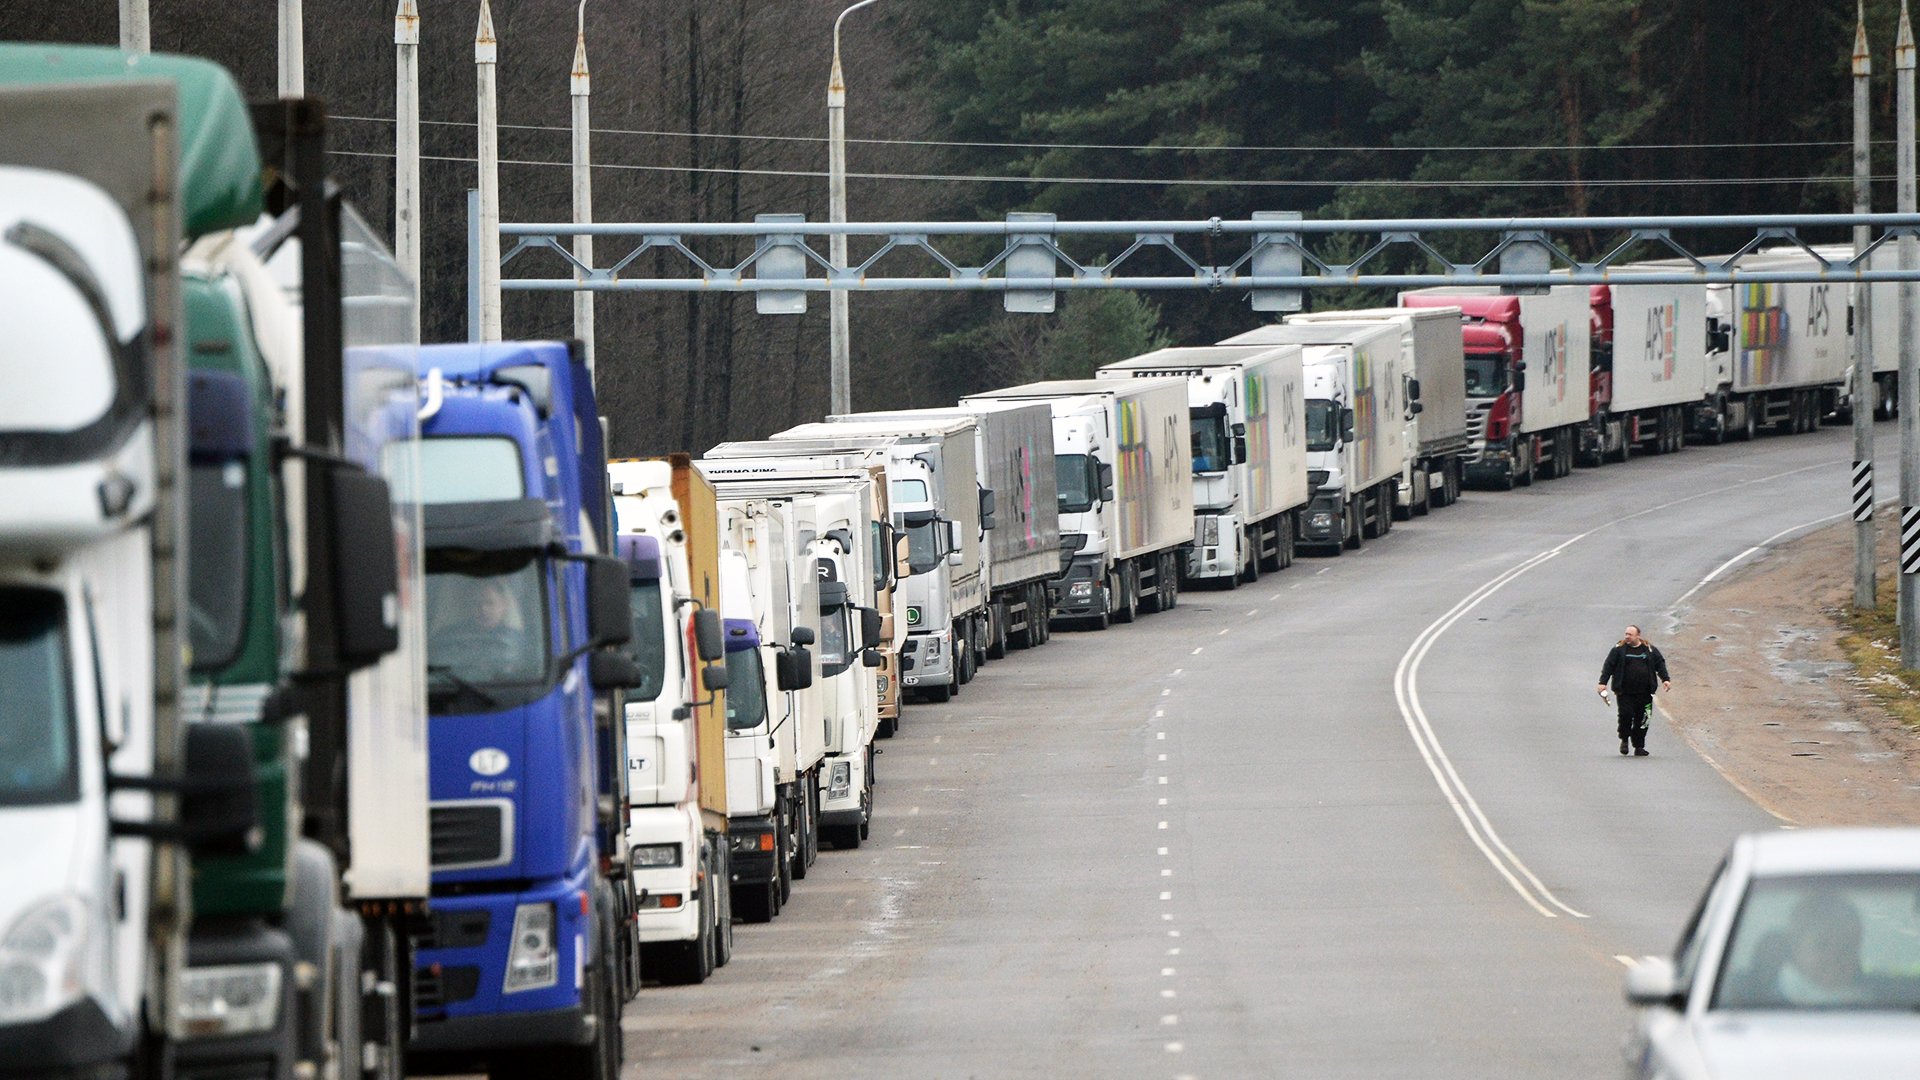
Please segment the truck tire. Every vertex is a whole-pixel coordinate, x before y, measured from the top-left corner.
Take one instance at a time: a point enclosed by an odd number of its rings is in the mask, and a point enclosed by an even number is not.
[[[1178,554],[1165,554],[1163,558],[1164,564],[1161,571],[1159,591],[1160,601],[1159,611],[1171,611],[1177,606],[1181,588],[1180,567],[1183,557]]]
[[[1422,465],[1416,469],[1414,484],[1414,499],[1410,509],[1412,515],[1418,517],[1427,516],[1431,511],[1433,495],[1430,472]]]
[[[607,972],[612,960],[605,939],[607,932],[603,926],[601,948],[593,964],[586,969],[582,990],[583,1000],[591,1003],[595,1019],[595,1038],[587,1044],[540,1047],[491,1056],[488,1061],[489,1080],[505,1080],[534,1075],[554,1077],[560,1080],[618,1080],[624,1053],[624,1039],[620,1023],[621,1008]]]
[[[1009,617],[1007,603],[1003,600],[989,606],[986,617],[988,628],[987,634],[986,657],[990,660],[1004,659],[1008,653]]]
[[[944,703],[950,701],[953,695],[951,684],[943,684],[936,687],[922,688],[927,701],[934,703]]]
[[[1046,644],[1051,639],[1051,601],[1049,589],[1044,583],[1036,583],[1031,586],[1034,596],[1031,602],[1031,611],[1036,612],[1033,616],[1035,631],[1037,635],[1037,644]]]
[[[1113,606],[1112,617],[1115,623],[1133,623],[1138,615],[1138,581],[1133,564],[1130,562],[1119,568],[1117,575],[1117,593],[1120,601]]]
[[[778,910],[777,897],[778,889],[777,882],[733,894],[733,912],[740,920],[750,923],[766,923],[771,921]]]
[[[1362,534],[1361,498],[1348,498],[1341,520],[1343,533],[1340,543],[1332,546],[1332,554],[1338,556],[1344,550],[1358,550],[1365,540]]]
[[[716,898],[714,911],[717,927],[715,942],[716,968],[723,967],[730,962],[733,953],[734,939],[732,891],[730,867],[730,854],[723,839],[717,846],[719,854],[714,877],[716,882]]]
[[[1261,572],[1260,537],[1260,528],[1256,526],[1242,533],[1242,543],[1248,553],[1243,569],[1239,577],[1240,581],[1249,584],[1257,582]]]

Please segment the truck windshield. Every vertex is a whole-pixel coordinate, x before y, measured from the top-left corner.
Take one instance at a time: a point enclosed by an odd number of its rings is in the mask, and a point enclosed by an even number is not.
[[[50,590],[31,588],[0,588],[0,806],[39,805],[74,801],[78,796],[74,711],[64,604],[60,595]]]
[[[758,648],[744,648],[728,652],[726,659],[728,682],[725,696],[727,727],[730,732],[753,729],[763,724],[766,718],[764,673]]]
[[[193,463],[189,473],[190,496],[187,511],[189,530],[188,564],[189,638],[193,668],[201,671],[229,664],[240,648],[248,592],[246,578],[248,559],[246,466],[239,462]]]
[[[430,689],[437,709],[450,712],[470,704],[494,709],[531,700],[546,686],[549,661],[543,561],[531,553],[428,552],[426,585]]]
[[[906,528],[908,539],[909,572],[916,575],[931,572],[936,566],[943,553],[940,549],[940,526],[937,518],[930,517],[916,522],[910,519]]]
[[[924,481],[916,478],[894,479],[889,481],[889,493],[890,501],[897,504],[923,504],[929,501],[928,487]]]
[[[1062,454],[1055,457],[1058,499],[1058,512],[1063,513],[1084,513],[1092,510],[1095,491],[1094,473],[1089,456],[1081,454]]]
[[[1191,468],[1194,473],[1225,471],[1230,465],[1229,438],[1225,416],[1195,415],[1191,417]]]
[[[663,687],[666,667],[665,628],[662,612],[660,583],[655,580],[633,583],[631,591],[632,636],[626,648],[639,667],[641,678],[639,685],[627,691],[627,699],[635,701],[652,701],[657,699]]]
[[[1506,357],[1501,354],[1471,354],[1465,357],[1465,391],[1470,396],[1487,397],[1495,395],[1504,390],[1506,385]]]
[[[1337,442],[1339,408],[1335,402],[1325,399],[1310,399],[1305,403],[1307,450],[1324,452],[1335,449]]]

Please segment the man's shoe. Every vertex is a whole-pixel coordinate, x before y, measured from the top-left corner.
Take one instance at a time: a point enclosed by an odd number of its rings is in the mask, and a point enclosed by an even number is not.
[[[1620,742],[1620,747],[1619,751],[1622,756],[1629,754],[1629,745],[1628,740],[1622,739]]]
[[[1649,751],[1644,748],[1636,748],[1634,751],[1634,756],[1650,756]]]

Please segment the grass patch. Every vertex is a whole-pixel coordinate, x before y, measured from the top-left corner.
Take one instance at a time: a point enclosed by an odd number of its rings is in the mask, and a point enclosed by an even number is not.
[[[1846,606],[1839,615],[1844,632],[1839,640],[1840,647],[1855,667],[1862,683],[1892,716],[1910,728],[1920,729],[1920,672],[1906,670],[1899,664],[1899,630],[1897,616],[1897,590],[1883,587],[1882,594],[1893,593],[1871,610]]]

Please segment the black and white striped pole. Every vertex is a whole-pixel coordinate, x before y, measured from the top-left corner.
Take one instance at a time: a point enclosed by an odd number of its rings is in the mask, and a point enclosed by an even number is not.
[[[1854,606],[1862,611],[1871,609],[1877,604],[1876,527],[1873,518],[1873,425],[1875,387],[1871,335],[1871,285],[1854,285],[1854,348],[1851,396],[1854,455],[1852,478],[1853,519],[1855,524]],[[1859,4],[1852,61],[1854,100],[1854,209],[1857,214],[1871,213],[1870,107],[1869,92],[1871,61],[1864,20],[1864,0]],[[1871,240],[1870,228],[1855,227],[1853,236],[1855,255],[1864,251]]]
[[[1920,668],[1920,612],[1915,603],[1920,597],[1920,409],[1911,406],[1900,410],[1900,453],[1901,551],[1898,593],[1898,618],[1902,667]],[[1906,0],[1902,0],[1896,49],[1897,197],[1899,211],[1912,212],[1916,206],[1915,124],[1915,46]],[[1899,367],[1898,400],[1920,403],[1920,318],[1915,318],[1920,292],[1911,281],[1902,281],[1899,288]],[[1898,240],[1899,267],[1904,271],[1912,271],[1920,261],[1920,242],[1908,234]]]

